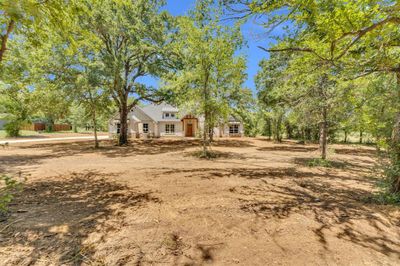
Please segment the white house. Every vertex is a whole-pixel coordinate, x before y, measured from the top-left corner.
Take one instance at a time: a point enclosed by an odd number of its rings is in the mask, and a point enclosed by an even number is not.
[[[131,137],[136,138],[145,137],[143,138],[152,137],[175,136],[186,137],[195,137],[200,135],[200,130],[202,127],[204,119],[200,117],[198,118],[189,114],[182,115],[178,109],[168,104],[163,103],[158,105],[152,104],[142,107],[136,106],[128,113],[128,133]],[[244,130],[243,123],[232,115],[227,122],[213,129],[214,131],[214,135],[218,137],[239,137],[243,136]],[[109,131],[110,135],[119,134],[120,128],[119,114],[116,114],[109,122]]]

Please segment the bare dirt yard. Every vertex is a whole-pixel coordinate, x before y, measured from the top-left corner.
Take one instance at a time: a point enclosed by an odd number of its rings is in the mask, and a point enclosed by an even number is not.
[[[169,139],[134,141],[129,147],[116,147],[104,140],[100,150],[93,150],[91,142],[21,144],[0,150],[0,173],[20,173],[28,178],[22,191],[17,194],[8,219],[0,223],[0,265],[261,265],[400,265],[400,207],[376,205],[371,199],[375,190],[376,178],[371,174],[376,161],[376,153],[373,148],[355,146],[331,145],[330,158],[335,162],[331,168],[308,167],[307,160],[318,157],[317,146],[296,144],[292,142],[276,144],[264,139],[244,139],[219,139],[212,149],[218,152],[218,158],[211,160],[199,159],[191,155],[198,147],[197,140]]]

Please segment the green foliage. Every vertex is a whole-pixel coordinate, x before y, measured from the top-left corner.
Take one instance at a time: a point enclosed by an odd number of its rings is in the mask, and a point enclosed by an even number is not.
[[[203,138],[203,144],[204,150],[209,143],[208,133],[214,126],[225,123],[232,112],[231,106],[239,105],[240,96],[245,94],[242,86],[245,76],[244,71],[246,66],[244,57],[236,55],[237,50],[242,46],[242,39],[239,24],[232,27],[225,26],[220,23],[221,10],[213,4],[213,1],[198,1],[196,7],[191,13],[191,17],[181,17],[178,21],[178,34],[174,49],[180,56],[181,65],[177,72],[164,76],[165,90],[171,91],[180,96],[175,98],[175,102],[187,112],[204,117]]]
[[[128,111],[142,100],[157,102],[162,100],[164,95],[156,88],[142,84],[138,78],[150,75],[156,77],[166,74],[175,63],[176,56],[171,50],[171,43],[174,34],[171,29],[175,21],[165,12],[160,11],[164,1],[150,1],[146,0],[130,1],[119,1],[108,0],[104,1],[86,1],[83,6],[85,12],[85,16],[80,16],[77,23],[82,29],[80,34],[81,44],[90,55],[91,52],[96,59],[97,56],[102,65],[103,87],[112,98],[120,112],[121,130],[119,145],[125,145],[128,140],[127,131],[128,133],[127,117]],[[128,103],[129,98],[133,99],[132,103]]]
[[[379,175],[381,179],[378,183],[378,186],[380,190],[375,196],[376,201],[381,204],[400,204],[400,194],[393,189],[399,186],[397,185],[398,179],[400,175],[400,163],[392,160],[388,162],[381,162],[379,169],[380,174]]]
[[[333,167],[331,161],[325,159],[317,158],[315,159],[313,159],[307,162],[307,165],[310,167],[322,167],[329,168]]]
[[[34,105],[33,100],[28,90],[24,88],[21,88],[19,84],[14,84],[14,87],[9,87],[4,85],[2,88],[0,86],[0,94],[3,94],[0,97],[0,114],[2,114],[0,118],[6,119],[5,129],[9,137],[14,137],[19,136],[19,133],[21,126],[28,122],[33,112]]]
[[[15,193],[20,190],[22,189],[22,183],[18,181],[14,178],[10,176],[6,175],[1,175],[0,178],[0,216],[4,216],[7,212],[8,210],[8,206],[14,198]]]
[[[193,156],[201,159],[205,159],[209,160],[213,159],[218,158],[218,154],[212,151],[208,150],[205,151],[203,150],[199,151],[197,151],[192,153]]]

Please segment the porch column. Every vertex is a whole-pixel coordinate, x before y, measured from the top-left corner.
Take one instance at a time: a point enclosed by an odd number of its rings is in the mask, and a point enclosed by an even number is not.
[[[158,124],[156,123],[154,123],[154,135],[155,137],[159,137],[159,133]]]

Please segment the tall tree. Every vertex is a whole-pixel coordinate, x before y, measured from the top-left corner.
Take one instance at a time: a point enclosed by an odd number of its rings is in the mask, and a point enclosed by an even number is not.
[[[23,38],[17,38],[13,39],[13,48],[9,52],[8,59],[11,63],[4,66],[2,70],[2,77],[0,80],[0,112],[4,117],[6,121],[6,130],[9,136],[18,136],[22,125],[29,122],[30,119],[37,109],[37,101],[31,94],[32,89],[31,85],[33,82],[32,72],[35,71],[31,69],[32,57],[32,52],[25,43]]]
[[[109,80],[108,89],[111,96],[119,109],[121,128],[119,139],[119,145],[125,145],[128,141],[128,125],[127,118],[129,110],[143,100],[158,102],[163,99],[161,92],[156,88],[140,83],[139,78],[150,75],[157,77],[168,71],[172,64],[174,56],[170,53],[169,46],[173,39],[169,28],[173,24],[172,18],[165,12],[159,11],[164,1],[142,0],[116,1],[109,0],[95,2],[91,1],[85,1],[87,13],[80,18],[80,23],[89,35],[91,40],[98,50]],[[134,99],[129,104],[128,98]]]
[[[97,122],[100,116],[106,114],[110,114],[111,100],[109,93],[105,86],[106,85],[104,71],[104,67],[95,55],[83,53],[83,59],[81,54],[81,57],[79,61],[79,67],[76,82],[76,87],[74,91],[76,103],[83,107],[86,116],[90,117],[92,124],[95,141],[94,147],[99,149],[99,143],[97,134],[98,128]]]
[[[204,156],[208,156],[208,148],[210,144],[210,139],[214,126],[227,120],[232,104],[238,93],[242,88],[244,77],[245,61],[243,57],[234,55],[242,44],[239,26],[230,27],[226,25],[221,25],[219,19],[220,11],[211,0],[197,1],[195,10],[191,13],[191,17],[182,17],[179,21],[179,39],[175,50],[180,51],[182,66],[177,72],[165,78],[167,88],[172,88],[178,95],[178,102],[183,108],[203,117],[202,144]]]
[[[354,76],[362,76],[377,72],[384,73],[393,73],[396,77],[396,99],[400,99],[400,86],[399,44],[400,32],[399,28],[400,22],[400,2],[395,0],[384,1],[374,0],[359,1],[355,0],[319,1],[285,0],[281,1],[241,0],[222,0],[231,12],[240,13],[242,17],[256,16],[264,19],[264,24],[268,31],[286,22],[290,22],[293,33],[288,39],[285,46],[274,50],[275,52],[290,51],[311,54],[331,65],[344,67],[352,72]],[[393,125],[390,149],[392,153],[392,166],[398,170],[400,163],[400,100],[393,104],[397,110]],[[400,193],[400,172],[393,178],[392,191]],[[320,46],[309,45],[308,39],[319,40]]]

